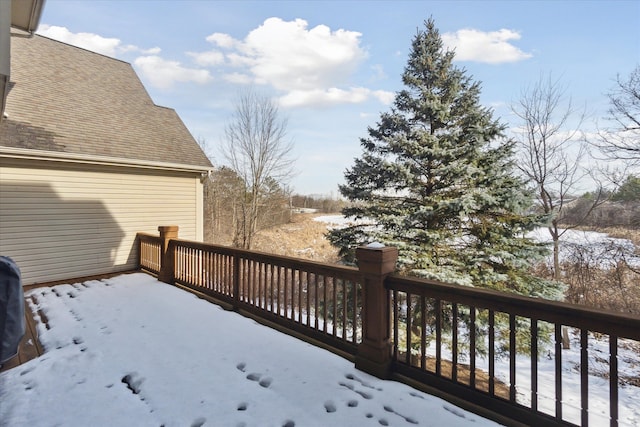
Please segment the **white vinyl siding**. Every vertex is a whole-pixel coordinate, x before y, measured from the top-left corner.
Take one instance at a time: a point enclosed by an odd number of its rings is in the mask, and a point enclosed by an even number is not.
[[[192,240],[202,240],[203,218],[202,203],[202,186],[199,173],[162,171],[151,169],[18,159],[0,158],[0,254],[13,258],[21,269],[24,285],[134,269],[137,262],[137,251],[134,244],[137,231],[157,234],[158,225],[178,225],[180,237]]]

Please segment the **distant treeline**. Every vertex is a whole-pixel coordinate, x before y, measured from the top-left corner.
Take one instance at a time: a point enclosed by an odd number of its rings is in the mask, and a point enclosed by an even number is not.
[[[336,213],[340,212],[347,202],[333,197],[334,196],[318,195],[305,195],[295,194],[291,196],[291,204],[292,208],[305,209],[313,209],[320,213]]]

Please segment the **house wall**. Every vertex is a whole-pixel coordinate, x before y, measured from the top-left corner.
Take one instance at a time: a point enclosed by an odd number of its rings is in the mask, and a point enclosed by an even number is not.
[[[199,173],[100,165],[94,165],[25,159],[0,158],[0,254],[12,257],[21,269],[24,285],[127,270],[136,268],[137,258],[135,239],[137,231],[157,234],[158,225],[179,225],[181,238],[201,241],[203,236],[202,186]]]

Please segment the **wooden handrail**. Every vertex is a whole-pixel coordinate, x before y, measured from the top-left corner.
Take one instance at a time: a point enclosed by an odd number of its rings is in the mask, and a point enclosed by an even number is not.
[[[411,293],[415,295],[426,296],[439,299],[515,315],[575,327],[588,329],[593,332],[608,333],[614,329],[619,337],[640,341],[640,316],[596,309],[574,304],[529,297],[486,289],[477,288],[448,284],[432,280],[409,277],[394,274],[387,277],[386,284],[388,289]]]

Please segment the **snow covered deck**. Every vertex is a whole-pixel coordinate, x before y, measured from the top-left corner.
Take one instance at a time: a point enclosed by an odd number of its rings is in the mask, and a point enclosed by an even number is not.
[[[48,323],[39,322],[38,332],[45,351],[42,356],[0,374],[0,420],[7,425],[178,426],[222,425],[226,426],[429,425],[496,425],[494,423],[437,398],[397,382],[380,380],[355,369],[352,362],[216,306],[143,273],[134,273],[103,280],[34,289],[26,294],[33,303],[32,311],[42,311]]]

